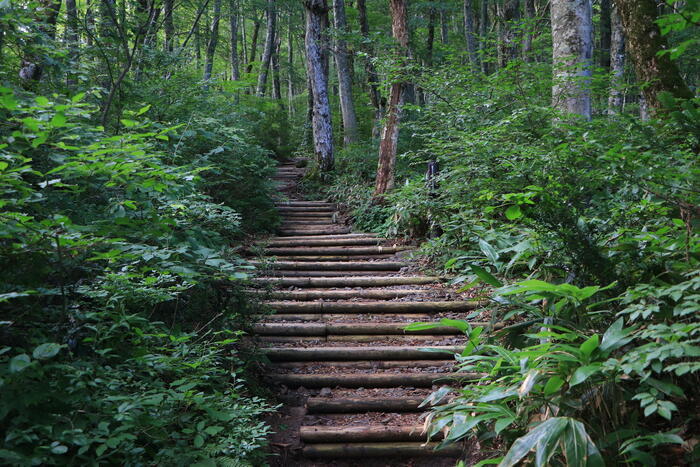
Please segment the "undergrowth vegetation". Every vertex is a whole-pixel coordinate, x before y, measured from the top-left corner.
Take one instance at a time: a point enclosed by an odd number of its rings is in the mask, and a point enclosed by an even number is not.
[[[410,112],[401,131],[396,188],[378,204],[372,196],[376,159],[366,156],[377,149],[366,144],[344,149],[337,157],[338,174],[324,191],[333,201],[344,202],[357,227],[394,236],[424,239],[419,252],[431,259],[434,268],[453,277],[453,282],[465,292],[480,284],[488,286],[488,315],[492,322],[505,322],[507,327],[497,332],[463,323],[416,323],[408,328],[420,329],[438,325],[458,325],[470,338],[470,345],[457,359],[462,371],[484,375],[457,387],[441,389],[424,402],[435,407],[429,418],[431,433],[447,430],[446,443],[474,437],[491,457],[483,462],[516,465],[536,452],[536,464],[589,465],[636,463],[653,466],[663,458],[674,464],[699,462],[697,405],[700,380],[700,238],[697,234],[698,180],[700,176],[697,102],[678,104],[666,97],[668,111],[645,123],[630,112],[606,116],[602,110],[591,122],[559,118],[550,107],[549,66],[516,60],[497,73],[476,76],[470,68],[452,60],[420,77],[418,85],[426,96],[440,96],[421,106],[405,106]],[[428,181],[424,169],[430,160],[439,164],[439,174]]]

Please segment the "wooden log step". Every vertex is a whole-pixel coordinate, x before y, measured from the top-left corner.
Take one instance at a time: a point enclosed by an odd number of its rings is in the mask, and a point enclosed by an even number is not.
[[[273,240],[262,243],[268,247],[296,247],[300,246],[304,247],[323,246],[346,246],[369,245],[377,245],[383,241],[381,238],[375,237],[350,237],[346,238],[319,239],[313,238],[295,240],[283,239]]]
[[[341,368],[364,369],[383,369],[430,368],[449,364],[456,365],[456,361],[428,360],[418,360],[408,361],[402,360],[398,361],[390,360],[384,360],[382,361],[337,361],[315,362],[280,362],[269,365],[273,368],[290,369],[302,369],[311,366],[318,367]]]
[[[420,335],[457,335],[461,333],[456,327],[442,326],[425,330],[411,331],[403,330],[410,323],[306,323],[302,324],[292,323],[259,323],[254,326],[254,332],[259,335],[285,336],[315,336],[338,335],[407,335],[411,336]],[[476,325],[485,323],[472,323]]]
[[[321,313],[325,312],[334,313],[366,313],[370,312],[385,313],[431,312],[462,311],[473,310],[481,304],[477,301],[460,301],[402,302],[385,302],[381,301],[371,302],[304,302],[282,301],[267,301],[263,303],[279,313],[305,313],[316,312]]]
[[[267,248],[266,253],[270,255],[280,256],[299,255],[313,255],[317,256],[326,255],[361,255],[384,254],[391,254],[407,250],[413,248],[406,246],[394,246],[384,247],[380,246],[366,247],[360,247],[347,246],[343,247],[304,247],[282,248]]]
[[[379,442],[373,443],[365,442],[363,443],[330,443],[306,444],[302,451],[302,455],[309,458],[330,459],[387,457],[409,459],[417,457],[447,457],[451,458],[460,456],[464,448],[459,444],[448,445],[438,450],[439,442],[426,443],[418,442]]]
[[[375,261],[310,261],[293,262],[289,261],[278,261],[271,263],[265,263],[257,261],[251,261],[250,264],[257,267],[266,266],[274,269],[278,269],[302,271],[318,271],[333,270],[337,271],[358,270],[370,271],[383,270],[397,271],[406,266],[407,264],[403,262]]]
[[[296,221],[283,221],[281,225],[284,227],[288,228],[301,227],[311,225],[336,225],[332,220],[306,220],[302,222]],[[315,217],[311,219],[316,219]]]
[[[366,260],[374,260],[387,259],[391,258],[396,259],[395,254],[383,254],[379,255],[375,254],[376,255],[336,255],[314,256],[286,256],[282,257],[284,261],[301,262],[307,262],[311,261],[322,262],[326,262],[330,261],[337,262],[342,262]]]
[[[300,291],[275,291],[264,294],[271,299],[282,300],[309,301],[322,299],[327,300],[346,300],[356,298],[373,299],[377,300],[382,299],[388,300],[420,294],[430,293],[431,289],[383,289],[329,290],[325,289],[317,290],[307,290]],[[251,290],[250,292],[259,294],[260,291]]]
[[[335,212],[335,208],[332,206],[302,206],[304,207],[296,206],[278,206],[276,209],[282,213],[311,213],[318,212],[331,213]]]
[[[256,278],[252,279],[253,283],[271,284],[276,284],[283,287],[358,287],[372,287],[389,286],[430,284],[439,282],[439,277],[423,276],[400,276],[396,277],[388,276],[368,276],[366,277],[315,277],[293,278]]]
[[[308,413],[314,414],[345,413],[384,412],[394,413],[399,412],[416,412],[424,410],[419,407],[423,401],[421,398],[342,398],[344,399],[332,398],[310,397],[306,401]]]
[[[302,207],[311,206],[332,207],[337,206],[333,203],[325,201],[308,201],[290,200],[288,201],[276,201],[275,204],[277,206],[285,206]]]
[[[301,441],[309,443],[342,442],[346,443],[369,442],[406,441],[427,441],[427,434],[423,432],[424,428],[422,425],[417,426],[413,425],[409,426],[385,426],[381,425],[371,426],[301,426],[299,431]],[[431,439],[435,440],[443,438],[441,431]]]
[[[295,388],[300,387],[315,389],[327,387],[360,388],[381,388],[400,387],[429,388],[436,384],[479,378],[483,374],[471,373],[453,372],[451,373],[379,373],[375,374],[359,373],[327,374],[294,374],[268,375],[264,378],[273,383]]]
[[[349,233],[345,234],[332,234],[321,236],[317,236],[313,238],[324,239],[347,238],[356,237],[376,237],[376,234],[366,233]],[[296,237],[272,237],[268,239],[272,241],[277,240],[287,240],[308,239],[308,236],[300,236]]]
[[[462,353],[464,346],[427,346],[423,347],[407,346],[376,346],[356,347],[315,347],[307,348],[299,347],[295,348],[275,347],[261,349],[271,361],[326,361],[341,360],[345,361],[366,360],[419,360],[424,359],[447,360],[454,360],[454,353]],[[420,350],[424,348],[432,351]]]
[[[289,235],[289,236],[310,235],[322,235],[335,234],[350,233],[350,228],[339,227],[331,229],[330,228],[312,229],[305,230],[293,229],[280,229],[279,231],[280,235],[284,236]]]
[[[284,277],[334,277],[357,276],[369,276],[378,274],[385,275],[396,273],[396,271],[379,270],[377,271],[300,271],[278,270],[267,271],[269,276]]]
[[[310,212],[306,211],[292,212],[283,211],[285,212],[280,212],[280,214],[283,219],[287,219],[292,220],[298,218],[332,218],[334,213],[330,211],[328,212]]]
[[[342,323],[349,318],[354,319],[346,324],[355,323],[356,315],[338,314],[300,314],[262,315],[254,315],[255,320],[276,321],[308,321],[321,322],[325,321]],[[434,315],[426,313],[406,313],[384,314],[377,314],[373,313],[367,315],[369,319],[373,318],[378,320],[377,324],[387,320],[404,319],[414,321],[426,321],[434,319]]]
[[[415,342],[433,342],[442,340],[447,336],[441,335],[382,335],[373,334],[369,335],[337,335],[315,336],[284,335],[278,336],[267,335],[255,337],[259,342],[270,343],[307,343],[311,342],[320,343],[333,343],[344,342],[350,344],[370,343],[379,344],[383,342],[389,342],[396,344],[406,342],[414,343]]]

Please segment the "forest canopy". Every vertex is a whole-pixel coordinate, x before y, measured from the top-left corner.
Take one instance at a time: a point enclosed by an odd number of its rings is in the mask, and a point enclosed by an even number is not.
[[[338,202],[357,228],[416,243],[425,264],[461,290],[476,290],[494,321],[510,323],[500,332],[484,333],[464,323],[471,345],[456,358],[461,370],[486,375],[476,383],[456,387],[447,405],[440,390],[429,398],[428,432],[446,430],[445,443],[474,440],[499,465],[516,465],[529,456],[538,465],[694,464],[700,462],[699,398],[700,376],[700,178],[699,157],[700,1],[687,0],[0,0],[0,463],[10,465],[262,465],[270,427],[262,419],[276,408],[253,371],[261,356],[239,345],[261,307],[246,291],[255,270],[243,256],[253,237],[274,232],[279,224],[272,175],[280,162],[307,158],[310,167],[302,188],[309,197]]]

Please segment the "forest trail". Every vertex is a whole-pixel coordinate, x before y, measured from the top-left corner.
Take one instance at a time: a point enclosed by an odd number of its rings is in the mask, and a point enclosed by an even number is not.
[[[436,452],[439,436],[426,445],[422,402],[431,392],[463,375],[455,371],[453,352],[461,351],[467,339],[454,328],[444,327],[410,333],[403,330],[408,323],[449,318],[464,319],[477,304],[441,283],[440,278],[421,275],[407,256],[410,248],[367,233],[352,233],[341,221],[335,205],[321,201],[306,201],[297,196],[296,184],[306,170],[293,164],[280,165],[274,179],[285,197],[276,204],[284,220],[279,235],[261,243],[271,261],[253,262],[265,272],[255,280],[268,290],[257,290],[275,314],[263,318],[255,327],[256,339],[271,362],[265,369],[264,377],[285,405],[272,424],[276,433],[271,441],[276,456],[269,458],[272,465],[296,466],[321,465],[375,465],[428,466],[453,465],[464,453],[464,445],[453,445]],[[425,352],[424,348],[441,349],[445,352]]]

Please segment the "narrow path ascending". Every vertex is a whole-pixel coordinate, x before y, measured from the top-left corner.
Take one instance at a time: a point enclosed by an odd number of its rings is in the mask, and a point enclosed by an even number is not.
[[[452,465],[462,455],[463,445],[454,445],[435,452],[439,439],[426,443],[420,404],[430,392],[460,376],[455,370],[453,353],[463,348],[466,339],[453,328],[441,328],[409,334],[402,329],[410,322],[464,317],[476,305],[440,283],[438,278],[407,272],[413,266],[405,259],[407,247],[393,244],[372,234],[351,233],[349,228],[339,223],[335,205],[320,201],[303,201],[294,196],[294,187],[305,170],[291,164],[279,166],[275,179],[286,198],[277,204],[284,221],[278,236],[264,242],[266,254],[277,261],[259,263],[268,272],[255,280],[261,285],[272,285],[273,292],[257,291],[275,313],[264,318],[255,328],[256,338],[270,360],[265,376],[285,403],[276,427],[279,432],[271,442],[280,456],[271,459],[272,464],[289,466],[300,465]],[[443,353],[420,351],[427,347],[447,350]]]

